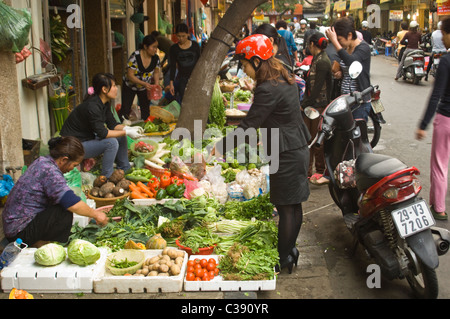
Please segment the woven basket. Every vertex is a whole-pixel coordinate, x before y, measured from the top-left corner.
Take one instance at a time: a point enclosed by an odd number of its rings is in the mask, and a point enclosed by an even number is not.
[[[150,106],[150,115],[160,119],[164,122],[166,123],[170,123],[175,122],[175,118],[173,114],[170,112],[158,106]]]
[[[123,249],[108,256],[105,263],[105,267],[114,275],[122,275],[129,274],[133,275],[135,272],[141,268],[145,260],[145,254],[141,251],[133,249]],[[131,262],[137,262],[137,264],[131,267],[125,268],[116,268],[112,267],[111,260],[122,261],[126,259]]]
[[[88,193],[88,198],[92,199],[95,201],[96,205],[97,208],[109,205],[114,205],[116,201],[124,198],[128,196],[129,194],[128,192],[123,195],[118,197],[107,198],[103,198],[95,197],[89,194]]]

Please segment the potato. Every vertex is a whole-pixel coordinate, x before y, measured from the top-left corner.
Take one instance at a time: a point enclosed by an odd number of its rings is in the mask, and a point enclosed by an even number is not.
[[[168,251],[172,249],[168,247],[167,247],[163,249],[162,254],[163,255],[168,255]]]
[[[142,275],[147,276],[149,274],[149,270],[148,267],[143,269],[142,268],[141,274],[144,274]]]
[[[164,256],[160,259],[163,260],[170,261],[171,260],[170,256],[166,255],[162,255]]]
[[[150,265],[155,263],[159,261],[161,259],[157,256],[150,258],[149,259],[149,263]]]
[[[158,276],[158,271],[152,270],[154,271],[150,271],[147,276]]]
[[[175,264],[182,265],[184,260],[184,258],[182,257],[177,257],[175,260]]]
[[[167,265],[164,264],[160,265],[159,270],[159,271],[163,273],[167,273],[169,271],[169,267]]]
[[[184,258],[185,254],[185,251],[181,250],[177,250],[177,252],[178,256],[176,257],[180,257]]]
[[[170,268],[174,263],[170,260],[168,261],[167,261],[166,265]]]
[[[149,270],[154,270],[158,271],[160,266],[160,265],[159,263],[155,263],[149,266]]]
[[[175,264],[176,265],[172,265],[170,269],[171,274],[175,276],[179,275],[181,270],[180,266],[179,266]]]
[[[177,251],[174,249],[170,249],[167,254],[170,258],[175,259],[178,255]]]
[[[169,273],[165,272],[160,272],[162,273],[158,273],[158,276],[169,276]]]

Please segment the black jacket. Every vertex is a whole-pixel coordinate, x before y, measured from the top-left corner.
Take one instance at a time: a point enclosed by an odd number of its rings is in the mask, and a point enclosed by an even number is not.
[[[295,83],[291,85],[286,82],[282,82],[275,85],[270,81],[266,81],[256,87],[254,94],[254,101],[247,116],[241,121],[238,127],[245,130],[249,128],[265,128],[268,130],[262,130],[263,141],[268,143],[263,147],[268,155],[272,154],[271,135],[271,129],[275,128],[279,129],[278,151],[280,153],[301,148],[307,145],[310,139],[310,135],[301,115],[300,104],[298,94],[298,89]],[[236,139],[236,134],[239,130],[229,134],[220,142],[216,146],[219,152],[225,144],[224,154],[238,145],[234,142]]]
[[[108,133],[108,129],[112,130],[119,124],[115,119],[111,111],[110,103],[103,104],[99,96],[93,96],[76,107],[74,109],[66,120],[60,132],[60,136],[73,136],[78,138],[82,142],[94,139],[97,137],[101,139],[105,139]]]

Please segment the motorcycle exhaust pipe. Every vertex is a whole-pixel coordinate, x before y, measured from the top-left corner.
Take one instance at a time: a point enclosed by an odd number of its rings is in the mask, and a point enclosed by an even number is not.
[[[438,255],[441,256],[447,253],[450,247],[450,243],[449,241],[444,239],[439,235],[442,235],[438,232],[439,233],[433,233],[433,236],[437,251]]]

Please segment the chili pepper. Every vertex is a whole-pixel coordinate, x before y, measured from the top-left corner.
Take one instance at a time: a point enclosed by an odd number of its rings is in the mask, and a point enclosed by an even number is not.
[[[164,189],[171,184],[171,180],[169,176],[167,175],[162,175],[160,181],[160,188],[163,188]]]
[[[139,182],[136,184],[141,190],[141,192],[147,194],[149,198],[153,198],[154,197],[154,193],[145,185],[141,182]]]
[[[147,185],[150,189],[153,192],[157,192],[157,191],[160,187],[160,182],[158,178],[156,177],[154,177],[150,179],[150,180],[147,184]]]

